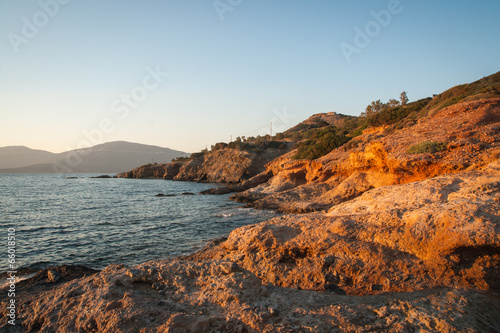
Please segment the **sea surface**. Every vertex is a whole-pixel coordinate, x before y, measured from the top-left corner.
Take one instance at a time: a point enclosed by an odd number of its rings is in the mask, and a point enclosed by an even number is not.
[[[162,259],[193,252],[203,247],[207,241],[228,235],[231,230],[244,225],[256,223],[277,216],[274,212],[254,210],[228,200],[229,195],[213,196],[197,194],[201,191],[217,185],[159,180],[119,179],[90,179],[90,174],[0,174],[0,239],[3,257],[0,261],[0,273],[7,271],[7,240],[9,228],[15,228],[15,241],[16,261],[19,271],[29,273],[49,266],[67,264],[80,264],[99,270],[110,264],[134,265],[154,259]],[[170,197],[154,197],[159,193],[177,195]],[[182,195],[182,193],[193,193],[196,195]]]

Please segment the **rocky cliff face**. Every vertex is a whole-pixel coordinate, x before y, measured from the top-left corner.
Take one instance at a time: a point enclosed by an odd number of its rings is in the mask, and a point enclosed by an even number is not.
[[[248,202],[255,207],[281,210],[287,212],[308,212],[328,209],[338,204],[352,199],[372,188],[421,180],[447,173],[453,173],[465,170],[479,169],[500,156],[500,98],[458,104],[444,109],[431,117],[424,118],[411,127],[392,132],[386,127],[366,130],[363,134],[321,158],[313,161],[295,161],[291,159],[293,152],[282,156],[267,165],[267,170],[273,173],[273,177],[267,182],[244,192],[235,194],[232,199],[242,202]],[[415,154],[408,153],[409,147],[427,141],[443,143],[446,147],[443,151]]]
[[[337,205],[327,212],[285,216],[255,225],[240,228],[232,232],[227,240],[211,251],[209,257],[230,260],[251,271],[264,281],[279,286],[315,290],[331,290],[354,295],[420,290],[437,287],[471,288],[500,291],[500,161],[495,161],[480,171],[472,171],[446,175],[422,181],[400,185],[388,186],[369,190],[354,200]]]
[[[266,170],[264,165],[282,154],[284,150],[274,149],[268,149],[265,151],[257,153],[226,148],[205,154],[186,161],[168,163],[168,164],[147,165],[116,175],[120,178],[161,178],[173,180],[221,183],[240,183]]]

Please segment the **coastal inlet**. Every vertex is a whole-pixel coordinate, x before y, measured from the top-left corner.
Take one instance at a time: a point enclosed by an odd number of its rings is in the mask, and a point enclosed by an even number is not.
[[[111,179],[90,179],[90,174],[0,174],[0,198],[1,206],[0,223],[5,229],[16,228],[16,264],[21,274],[33,272],[49,266],[67,264],[78,264],[100,269],[108,265],[121,263],[133,265],[154,259],[161,259],[192,252],[204,246],[205,242],[228,235],[231,230],[244,225],[260,222],[275,216],[273,212],[250,209],[228,200],[228,195],[220,196],[197,195],[201,191],[214,187],[214,184],[205,184],[159,180]],[[3,276],[8,269],[7,261],[2,261],[0,271]],[[155,197],[161,193],[165,197]],[[196,195],[184,195],[191,192]]]

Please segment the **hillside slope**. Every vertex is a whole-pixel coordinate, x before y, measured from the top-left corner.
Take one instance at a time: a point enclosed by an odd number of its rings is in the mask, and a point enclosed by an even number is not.
[[[290,212],[302,212],[326,210],[335,205],[354,198],[371,188],[417,181],[443,174],[481,168],[500,156],[500,98],[460,103],[443,109],[431,117],[421,118],[417,124],[397,131],[388,126],[368,129],[361,135],[326,155],[313,161],[292,159],[293,151],[277,159],[266,165],[266,171],[272,173],[273,177],[265,183],[233,196],[234,200],[250,203],[253,207],[275,209]],[[439,146],[440,150],[411,154],[408,149],[422,146],[425,150],[425,144]]]

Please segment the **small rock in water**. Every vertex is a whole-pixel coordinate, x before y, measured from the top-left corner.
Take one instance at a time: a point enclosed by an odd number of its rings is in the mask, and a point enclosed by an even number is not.
[[[182,193],[182,195],[194,195],[194,193],[189,192],[186,192]]]

